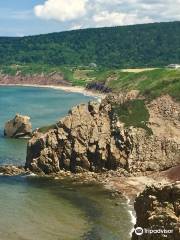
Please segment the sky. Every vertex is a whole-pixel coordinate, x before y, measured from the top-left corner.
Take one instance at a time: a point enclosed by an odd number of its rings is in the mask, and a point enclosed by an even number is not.
[[[64,31],[75,29],[96,27],[117,26],[146,23],[159,22],[176,21],[180,20],[180,0],[0,0],[0,36],[21,36]]]

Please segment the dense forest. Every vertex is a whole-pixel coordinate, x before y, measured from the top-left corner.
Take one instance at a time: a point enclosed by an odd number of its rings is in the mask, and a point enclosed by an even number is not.
[[[2,65],[6,64],[31,63],[48,64],[56,66],[60,65],[77,66],[81,65],[85,66],[95,62],[98,66],[109,67],[121,67],[121,68],[153,66],[163,66],[172,63],[180,63],[180,22],[170,22],[168,23],[158,23],[116,27],[78,30],[34,36],[20,37],[0,37],[0,64]]]

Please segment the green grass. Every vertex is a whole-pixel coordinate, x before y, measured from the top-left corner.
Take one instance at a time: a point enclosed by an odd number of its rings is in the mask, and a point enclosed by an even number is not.
[[[19,73],[24,76],[29,75],[39,74],[43,73],[46,74],[50,74],[51,72],[58,71],[59,69],[55,67],[51,67],[47,65],[34,64],[18,65],[17,65],[13,64],[15,65],[10,65],[4,66],[6,65],[0,66],[1,71],[3,74],[16,75],[18,73]]]
[[[176,70],[163,68],[140,72],[137,73],[133,72],[125,72],[120,69],[94,68],[85,67],[81,66],[80,67],[56,66],[55,67],[47,65],[33,64],[25,65],[20,65],[0,66],[1,73],[12,75],[16,75],[18,71],[21,75],[31,75],[44,73],[45,74],[50,74],[54,72],[63,74],[65,80],[69,81],[73,86],[86,86],[89,82],[103,83],[106,87],[110,88],[114,92],[127,92],[131,90],[139,90],[140,94],[145,96],[145,101],[149,101],[159,96],[164,94],[168,94],[180,102],[180,70]],[[120,105],[114,105],[114,110],[119,117],[120,121],[124,122],[126,127],[132,126],[142,128],[146,130],[148,134],[152,134],[152,129],[148,128],[147,124],[149,120],[149,114],[147,109],[143,100],[133,100]],[[46,132],[51,129],[55,127],[55,124],[50,126],[45,126],[39,129],[39,132]]]
[[[38,131],[38,132],[43,133],[49,132],[48,131],[56,128],[56,124],[54,124],[52,125],[44,126],[39,128]]]
[[[18,73],[22,75],[22,76],[26,76],[28,75],[30,76],[35,75],[42,74],[42,73],[46,75],[57,72],[55,73],[63,74],[65,79],[70,82],[74,82],[73,71],[70,67],[62,66],[56,67],[58,66],[53,66],[42,64],[26,64],[18,65],[12,64],[14,65],[1,65],[0,68],[1,73],[9,75],[14,76]]]
[[[180,100],[180,70],[161,69],[157,69],[155,70],[142,72],[140,73],[131,73],[119,72],[118,75],[118,79],[113,81],[113,80],[107,83],[107,86],[114,90],[115,91],[129,91],[134,89],[139,90],[141,94],[151,99],[155,98],[163,94],[168,94],[175,98],[176,100]]]
[[[89,78],[90,76],[93,80],[91,81],[103,83],[109,88],[113,90],[111,91],[118,92],[123,91],[127,92],[131,90],[139,90],[142,95],[146,96],[150,100],[155,98],[163,94],[168,94],[175,98],[176,100],[180,100],[180,70],[177,70],[162,68],[149,71],[145,71],[137,73],[131,72],[124,72],[119,69],[107,69],[99,68],[101,69],[96,69],[87,73]]]
[[[102,83],[109,88],[114,92],[126,91],[135,90],[139,90],[141,94],[146,96],[150,100],[159,96],[163,94],[168,94],[180,102],[180,70],[177,70],[162,68],[149,71],[145,71],[137,73],[133,72],[124,72],[119,69],[109,69],[101,67],[97,68],[92,68],[85,66],[76,67],[60,66],[54,66],[38,64],[25,64],[23,65],[18,65],[0,66],[1,73],[12,75],[19,73],[23,75],[31,75],[44,73],[45,74],[50,74],[54,72],[63,74],[65,80],[69,81],[73,86],[85,86],[91,82]]]
[[[125,123],[125,126],[127,127],[134,126],[132,127],[142,128],[146,130],[148,134],[152,134],[152,131],[147,125],[150,116],[145,104],[143,100],[132,100],[120,105],[115,105],[113,106],[114,110],[118,117],[121,122]]]
[[[90,71],[88,75],[90,77],[94,79],[96,79],[94,80],[102,83],[105,83],[109,76],[113,75],[113,70],[111,70],[104,68],[100,68],[98,69],[93,70],[95,71]]]

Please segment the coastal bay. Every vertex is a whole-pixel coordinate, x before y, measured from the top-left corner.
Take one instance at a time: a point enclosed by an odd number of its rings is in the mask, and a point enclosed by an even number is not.
[[[129,212],[129,207],[125,199],[117,200],[111,195],[109,190],[105,190],[102,186],[95,184],[75,184],[71,181],[59,181],[49,178],[41,178],[33,176],[22,176],[14,177],[0,176],[0,189],[1,193],[0,198],[1,210],[0,233],[4,240],[28,239],[32,240],[36,239],[41,240],[57,239],[72,240],[81,239],[92,240],[105,239],[109,240],[130,239],[130,232],[132,228],[131,216]],[[9,139],[3,137],[3,129],[5,121],[13,117],[17,112],[31,116],[33,128],[49,125],[57,121],[62,117],[66,115],[69,109],[76,104],[88,102],[93,97],[84,96],[83,94],[66,92],[59,90],[44,88],[4,86],[0,88],[0,127],[1,131],[0,142],[0,161],[1,165],[5,164],[22,165],[25,163],[27,140],[21,139]]]
[[[44,88],[16,86],[1,86],[0,89],[0,141],[0,155],[1,163],[8,164],[22,165],[25,163],[26,153],[26,141],[22,139],[23,140],[16,140],[3,137],[3,131],[5,122],[13,117],[17,113],[28,115],[32,118],[33,129],[49,125],[58,121],[62,117],[66,115],[69,110],[72,106],[82,102],[86,102],[94,98],[77,93],[66,92],[59,90]]]

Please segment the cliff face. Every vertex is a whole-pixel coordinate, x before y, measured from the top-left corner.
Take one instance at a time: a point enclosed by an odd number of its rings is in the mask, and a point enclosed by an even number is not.
[[[56,72],[49,74],[43,74],[25,75],[21,75],[23,74],[16,72],[18,73],[14,76],[4,74],[0,74],[0,84],[6,84],[4,85],[13,84],[23,84],[42,85],[71,85],[70,82],[66,81],[64,78],[63,74],[56,73]]]
[[[161,240],[165,239],[172,240],[180,240],[180,185],[177,181],[177,183],[172,185],[170,184],[163,186],[160,185],[148,187],[138,196],[134,204],[137,217],[137,221],[134,229],[142,228],[138,236],[137,234],[137,230],[133,232],[132,240]],[[164,231],[163,233],[160,231]]]
[[[153,171],[164,170],[180,164],[180,145],[179,138],[174,138],[163,132],[157,130],[157,125],[151,113],[160,100],[153,101],[147,106],[149,109],[151,122],[149,123],[152,127],[153,135],[147,134],[146,129],[131,127],[126,128],[123,123],[119,121],[114,111],[112,102],[117,101],[121,104],[128,99],[137,98],[137,93],[124,97],[121,96],[116,99],[114,97],[108,98],[99,103],[92,102],[87,105],[80,105],[73,108],[66,117],[57,123],[56,127],[45,134],[35,133],[33,137],[28,143],[26,167],[35,172],[43,172],[47,174],[64,169],[76,172],[84,170],[82,169],[93,171],[101,171],[104,169],[110,169],[123,168],[130,172],[136,173],[140,171],[144,172],[149,170]],[[179,123],[178,116],[173,126],[178,131]],[[160,118],[165,119],[160,112]],[[179,108],[172,110],[179,111]],[[158,129],[161,129],[160,124]]]
[[[129,134],[131,135],[133,144],[132,150],[130,156],[129,154],[128,163],[129,171],[131,172],[142,171],[142,172],[149,171],[161,171],[177,165],[180,164],[180,146],[179,141],[175,141],[165,137],[166,136],[162,137],[155,135],[147,136],[147,134],[145,130],[139,129],[133,129]]]
[[[148,104],[148,109],[150,114],[149,125],[150,127],[153,131],[154,135],[156,135],[159,137],[165,137],[169,139],[170,140],[178,141],[180,138],[180,106],[179,102],[175,102],[170,96],[166,95],[163,96],[158,98],[152,101],[152,102]]]
[[[130,151],[131,141],[124,131],[121,135],[114,125],[110,104],[105,105],[93,102],[92,102],[87,105],[80,105],[75,107],[70,111],[69,115],[57,123],[57,127],[44,135],[39,133],[30,140],[28,145],[26,167],[30,168],[33,171],[41,171],[48,173],[59,171],[59,169],[63,169],[70,170],[74,172],[84,169],[94,171],[102,170],[103,168],[110,169],[115,169],[119,166],[125,168],[127,167],[127,161]]]

